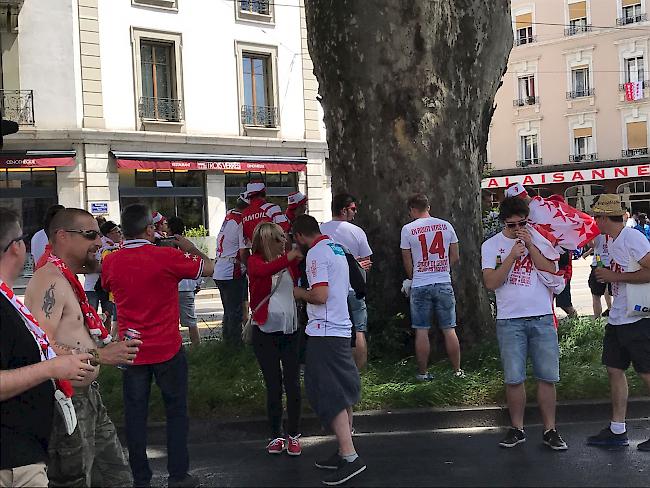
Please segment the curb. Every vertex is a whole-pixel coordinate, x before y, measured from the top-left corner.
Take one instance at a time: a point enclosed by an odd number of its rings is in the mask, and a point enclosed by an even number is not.
[[[368,432],[383,433],[402,431],[424,431],[434,429],[444,429],[478,427],[504,427],[510,425],[507,407],[500,405],[491,406],[409,409],[397,410],[384,410],[355,412],[354,421],[355,430],[360,433]],[[215,419],[190,420],[189,444],[216,442],[268,439],[268,424],[266,418],[254,418],[223,420]],[[559,403],[557,407],[557,416],[558,424],[576,422],[609,421],[611,410],[610,401],[571,401]],[[650,397],[629,399],[627,413],[628,418],[641,418],[650,419]],[[302,417],[302,437],[328,434],[314,414],[307,414]],[[150,444],[166,444],[166,422],[150,422],[148,426],[148,440]],[[525,415],[527,425],[542,423],[537,404],[527,404]],[[123,439],[123,426],[119,425],[117,430]]]

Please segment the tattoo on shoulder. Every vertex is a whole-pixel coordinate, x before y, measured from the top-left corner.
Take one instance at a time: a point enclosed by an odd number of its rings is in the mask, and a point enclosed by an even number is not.
[[[52,284],[45,293],[43,300],[42,310],[45,314],[46,318],[50,319],[56,302],[54,294],[55,284]]]

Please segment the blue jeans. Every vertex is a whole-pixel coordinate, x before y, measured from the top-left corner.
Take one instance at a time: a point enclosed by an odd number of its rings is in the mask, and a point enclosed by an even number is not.
[[[230,280],[215,280],[220,293],[224,312],[222,327],[224,341],[236,345],[241,343],[241,330],[243,318],[243,311],[242,304],[244,291],[244,287],[246,282],[245,278],[237,278]]]
[[[439,329],[450,329],[456,327],[455,297],[453,288],[451,283],[437,283],[414,288],[411,288],[410,297],[410,307],[412,328],[417,329],[431,329],[433,316],[435,312]]]
[[[536,379],[550,383],[555,383],[559,381],[559,349],[557,332],[554,325],[553,315],[538,316],[497,320],[497,335],[506,384],[517,385],[525,382],[527,359],[529,355],[533,365],[533,372]]]
[[[167,469],[171,480],[181,480],[189,471],[189,455],[187,443],[189,423],[187,409],[188,371],[187,359],[182,346],[178,353],[171,359],[163,363],[132,366],[123,371],[123,388],[125,427],[130,464],[135,486],[147,486],[151,483],[152,473],[146,453],[147,441],[147,420],[152,376],[160,388],[165,406],[167,425]]]

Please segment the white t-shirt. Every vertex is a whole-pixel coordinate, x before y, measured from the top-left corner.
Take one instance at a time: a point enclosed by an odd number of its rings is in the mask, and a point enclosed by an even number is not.
[[[624,227],[618,237],[611,242],[609,247],[611,264],[611,269],[616,272],[627,272],[630,266],[630,255],[637,263],[644,258],[650,251],[650,244],[643,234],[632,228]],[[621,325],[633,323],[639,321],[640,317],[629,317],[626,312],[627,306],[627,284],[622,282],[614,282],[612,285],[612,291],[613,301],[609,316],[608,323],[612,325]]]
[[[637,221],[632,217],[631,217],[627,219],[626,223],[626,227],[630,227],[633,228],[637,225]]]
[[[48,239],[44,229],[41,229],[34,234],[31,240],[31,253],[36,264],[40,258],[41,258],[45,251],[45,248],[48,243]]]
[[[308,252],[306,258],[306,271],[310,289],[324,285],[328,285],[328,299],[324,305],[307,304],[308,322],[306,332],[308,336],[337,337],[350,338],[352,325],[348,311],[347,298],[350,287],[348,263],[342,247],[324,236],[316,242]]]
[[[594,238],[594,249],[592,262],[591,266],[596,268],[597,264],[596,256],[600,255],[602,264],[606,267],[610,266],[609,246],[611,245],[611,239],[608,235],[604,235],[600,234]]]
[[[497,319],[506,319],[539,316],[553,314],[552,301],[552,292],[543,283],[538,274],[531,257],[526,250],[525,255],[515,261],[503,285],[495,290],[497,306]],[[500,262],[503,263],[518,240],[510,239],[501,232],[483,243],[481,250],[482,262],[482,269],[497,269],[497,256],[500,256]]]
[[[328,236],[333,242],[343,245],[356,258],[364,258],[372,255],[372,251],[368,243],[367,237],[364,231],[359,227],[347,221],[337,221],[334,220],[320,224],[321,233]]]
[[[458,239],[452,225],[448,222],[434,217],[427,217],[418,219],[404,226],[401,232],[401,249],[410,250],[413,264],[413,273],[412,288],[439,283],[451,283],[449,255],[449,248],[452,243],[458,243]]]
[[[242,219],[242,214],[238,211],[232,210],[227,213],[217,237],[217,260],[213,275],[214,280],[229,280],[242,277],[243,272],[241,263],[239,260],[239,250],[246,247],[243,236]]]

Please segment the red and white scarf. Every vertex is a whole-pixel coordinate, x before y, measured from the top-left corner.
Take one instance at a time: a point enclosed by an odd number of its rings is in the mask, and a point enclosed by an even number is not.
[[[98,343],[105,345],[109,344],[112,340],[112,338],[95,309],[89,303],[83,287],[77,277],[67,266],[61,259],[51,254],[47,261],[52,263],[60,270],[71,286],[77,298],[84,318],[84,322],[92,338]]]
[[[20,315],[27,328],[34,338],[37,343],[42,362],[57,357],[55,352],[52,348],[45,332],[40,326],[29,310],[16,296],[13,291],[4,281],[0,280],[0,292],[13,306]],[[66,380],[56,380],[55,383],[57,388],[63,392],[69,399],[73,393],[72,384]]]

